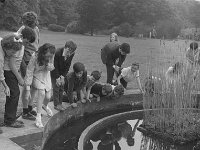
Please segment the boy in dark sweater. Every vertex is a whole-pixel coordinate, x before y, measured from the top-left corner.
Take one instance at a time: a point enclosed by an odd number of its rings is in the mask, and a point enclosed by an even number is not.
[[[82,103],[85,103],[86,101],[87,100],[83,99],[84,97],[82,90],[83,91],[86,85],[87,81],[87,70],[86,72],[85,67],[82,63],[78,62],[73,65],[73,71],[67,74],[67,76],[65,78],[65,84],[64,88],[68,99],[71,104],[72,107],[77,107],[77,103],[74,100],[73,92],[76,92],[77,94],[77,98],[79,101],[80,99]]]
[[[64,88],[63,90],[64,82],[64,78],[67,74],[71,65],[71,62],[75,54],[75,49],[76,51],[77,46],[74,42],[70,40],[71,41],[67,41],[64,47],[58,49],[56,52],[54,59],[54,65],[55,69],[52,71],[51,72],[51,77],[53,89],[53,94],[54,108],[59,111],[63,111],[64,109],[64,107],[62,105],[63,98],[63,94]]]

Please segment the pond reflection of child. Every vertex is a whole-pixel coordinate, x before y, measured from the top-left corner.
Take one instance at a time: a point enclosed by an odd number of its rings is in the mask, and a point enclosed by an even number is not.
[[[122,137],[125,138],[128,146],[134,146],[135,142],[134,137],[137,127],[139,124],[140,121],[139,118],[134,126],[133,131],[131,125],[126,121],[118,124],[118,128],[121,132],[122,133]]]
[[[92,86],[91,91],[90,93],[94,96],[93,97],[97,98],[97,102],[99,102],[101,97],[105,97],[111,94],[112,92],[112,85],[107,83],[108,84],[104,84],[96,83]]]
[[[128,82],[130,82],[136,78],[137,82],[138,85],[141,92],[142,93],[144,93],[142,88],[139,76],[139,65],[138,63],[134,63],[129,67],[121,69],[118,66],[114,65],[113,67],[115,70],[119,75],[116,76],[118,76],[117,78],[117,82],[119,86],[120,84],[123,85],[124,88],[128,88],[127,87]]]
[[[87,70],[86,72],[84,64],[80,63],[81,62],[76,62],[73,66],[73,71],[68,73],[66,77],[65,78],[65,82],[64,89],[66,93],[68,99],[71,104],[72,107],[77,107],[77,102],[76,104],[75,99],[79,100],[83,103],[87,102],[86,101],[84,98],[83,92],[87,82]],[[77,97],[78,98],[72,93],[76,92]]]
[[[31,96],[33,96],[33,98],[37,99],[37,109],[36,126],[42,129],[43,125],[41,120],[41,116],[42,108],[47,112],[48,116],[53,116],[52,110],[48,107],[48,103],[50,99],[51,95],[51,80],[50,73],[54,68],[53,62],[54,56],[56,50],[54,45],[47,43],[39,47],[38,53],[34,53],[28,65],[25,78],[26,94],[25,98],[26,96],[27,100],[30,97],[30,85],[34,93]]]

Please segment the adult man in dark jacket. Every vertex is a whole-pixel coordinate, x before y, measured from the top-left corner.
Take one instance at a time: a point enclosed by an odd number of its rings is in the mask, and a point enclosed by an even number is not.
[[[112,82],[114,74],[114,70],[113,65],[117,65],[117,66],[121,67],[126,57],[126,55],[130,53],[130,45],[127,43],[123,43],[120,45],[116,42],[111,42],[107,44],[101,49],[101,57],[103,64],[107,65],[106,66],[107,72],[107,83],[113,84],[112,83]],[[118,61],[117,63],[117,59],[119,59]]]
[[[59,111],[63,111],[64,109],[63,105],[62,107],[62,103],[64,88],[63,90],[64,84],[64,78],[67,74],[69,70],[71,63],[72,60],[75,54],[75,49],[76,51],[77,45],[72,41],[67,41],[65,45],[65,47],[59,48],[56,52],[54,60],[54,65],[55,69],[52,71],[51,72],[51,77],[53,89],[53,94],[54,108]]]

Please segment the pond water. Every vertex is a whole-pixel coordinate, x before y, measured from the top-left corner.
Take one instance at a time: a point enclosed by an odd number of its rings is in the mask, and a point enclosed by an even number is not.
[[[181,145],[172,145],[166,141],[163,141],[159,139],[154,139],[152,136],[151,138],[143,135],[140,131],[137,130],[137,128],[143,121],[144,120],[134,119],[129,119],[131,120],[120,121],[114,122],[108,126],[107,126],[100,130],[96,130],[90,137],[84,145],[84,150],[194,150],[193,148],[197,143],[198,142],[189,143],[191,144]]]
[[[47,142],[44,147],[43,150],[76,150],[78,145],[78,141],[81,134],[87,127],[96,121],[107,116],[113,115],[114,114],[132,110],[131,106],[130,108],[126,109],[127,110],[121,109],[113,111],[106,112],[104,113],[86,114],[82,117],[75,119],[71,120],[70,123],[68,123],[55,132]]]
[[[144,136],[142,133],[137,130],[137,127],[144,121],[139,119],[133,113],[132,117],[124,117],[124,119],[117,120],[108,125],[95,130],[89,137],[86,141],[84,145],[84,150],[198,150],[193,148],[197,142],[192,143],[182,146],[172,145],[166,141],[161,141],[160,139],[156,139]],[[104,117],[109,116],[119,112],[108,112],[103,114],[99,114],[87,115],[78,119],[72,121],[58,130],[48,141],[45,145],[44,150],[77,150],[78,142],[80,136],[83,131],[90,125],[96,121]]]

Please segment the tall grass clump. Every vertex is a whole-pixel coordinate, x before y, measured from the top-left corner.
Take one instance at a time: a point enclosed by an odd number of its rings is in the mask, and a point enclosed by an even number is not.
[[[175,143],[183,143],[198,139],[199,139],[200,135],[200,115],[197,114],[197,92],[200,91],[200,66],[198,61],[190,64],[185,61],[185,50],[179,48],[179,55],[183,65],[180,73],[176,75],[176,79],[170,81],[166,79],[165,74],[167,66],[159,66],[159,59],[163,59],[158,57],[157,57],[153,65],[152,60],[149,61],[147,69],[148,74],[149,78],[147,80],[148,86],[146,83],[146,92],[143,99],[143,105],[144,109],[149,110],[144,112],[144,119],[143,126],[148,130],[153,132],[158,135],[160,135],[165,138],[171,139]],[[169,50],[165,50],[165,45],[161,48],[160,53],[165,56],[169,53]],[[173,60],[174,56],[171,56],[171,62],[176,61]]]

